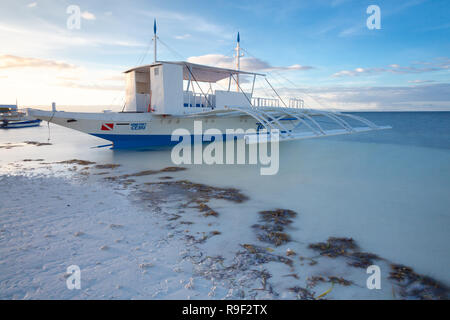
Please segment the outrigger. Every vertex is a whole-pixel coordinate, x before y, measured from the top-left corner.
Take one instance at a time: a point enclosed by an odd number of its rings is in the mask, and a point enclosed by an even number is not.
[[[92,135],[112,142],[114,148],[144,148],[176,145],[179,141],[171,141],[172,132],[180,127],[194,133],[194,121],[201,121],[204,130],[215,129],[225,132],[230,129],[255,129],[258,135],[262,128],[264,133],[270,137],[276,130],[279,134],[279,141],[282,141],[356,133],[375,130],[389,129],[390,127],[377,125],[362,117],[346,113],[307,109],[302,99],[292,98],[281,98],[269,82],[264,74],[240,70],[240,39],[238,33],[236,52],[236,69],[230,69],[191,63],[184,61],[157,61],[157,45],[156,22],[154,28],[154,62],[148,65],[140,66],[125,71],[126,79],[126,93],[124,109],[120,112],[87,113],[56,111],[54,105],[52,111],[29,109],[28,112],[31,116]],[[254,96],[255,81],[257,77],[263,77],[278,98],[258,97]],[[251,90],[243,91],[239,78],[253,79]],[[245,138],[247,142],[253,141],[247,134],[243,133],[237,138]],[[222,88],[225,81],[227,88]],[[220,80],[223,85],[217,85]],[[230,89],[235,86],[236,90]]]

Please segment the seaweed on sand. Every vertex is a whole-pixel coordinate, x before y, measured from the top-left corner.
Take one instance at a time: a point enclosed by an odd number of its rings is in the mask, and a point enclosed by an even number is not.
[[[171,167],[167,167],[160,170],[159,172],[175,172],[187,170],[187,168],[183,167],[177,167],[173,166]]]
[[[114,169],[122,165],[118,164],[98,164],[94,167],[97,169]]]
[[[362,268],[366,268],[374,263],[375,259],[376,260],[382,259],[374,254],[360,251],[359,247],[356,243],[352,238],[348,238],[330,237],[326,242],[322,242],[310,244],[309,248],[320,252],[320,255],[325,256],[332,258],[340,257],[340,256],[344,257],[348,260],[347,264],[354,267]]]
[[[390,269],[389,279],[393,281],[400,288],[399,292],[401,297],[408,299],[449,299],[449,295],[450,289],[444,284],[430,277],[418,274],[410,267],[397,264],[390,264]],[[361,251],[353,239],[349,238],[341,238],[331,237],[325,242],[310,244],[309,248],[320,252],[320,256],[326,256],[332,258],[342,257],[346,260],[348,265],[360,268],[366,268],[371,265],[373,265],[375,260],[385,260],[374,254]],[[341,278],[329,277],[328,280],[344,285],[348,284]],[[319,278],[312,278],[313,283],[323,280]]]
[[[390,264],[391,269],[389,278],[394,281],[400,288],[400,295],[404,298],[408,298],[426,300],[448,300],[450,289],[442,283],[430,277],[418,274],[411,268],[403,265],[395,264]]]
[[[23,144],[16,144],[10,143],[6,143],[2,145],[0,145],[0,149],[11,149],[17,147],[22,147],[25,145]]]
[[[198,203],[198,206],[195,207],[206,217],[211,216],[217,217],[219,214],[209,206],[205,203],[199,200],[195,200],[196,203]]]
[[[258,264],[262,264],[275,261],[276,262],[280,262],[285,264],[291,267],[293,266],[293,261],[290,259],[283,256],[271,253],[265,248],[263,247],[250,244],[242,244],[244,245],[240,245],[247,250],[252,256],[251,259],[255,261]]]
[[[341,277],[333,276],[326,277],[320,276],[312,276],[307,279],[308,286],[307,284],[307,286],[311,288],[316,286],[318,282],[329,283],[333,283],[338,284],[344,286],[349,286],[353,284],[353,282],[349,280],[347,280]]]
[[[125,179],[131,177],[137,177],[151,175],[159,173],[159,171],[155,170],[145,170],[131,174],[127,174],[117,177],[119,179]]]
[[[309,248],[315,250],[320,251],[320,255],[324,255],[333,258],[340,256],[344,256],[349,254],[349,250],[357,249],[357,246],[352,238],[342,238],[330,237],[326,243],[322,242],[311,244],[310,243]]]
[[[289,291],[293,292],[297,294],[297,299],[306,300],[315,300],[315,294],[314,292],[309,290],[309,289],[297,286],[289,288]]]
[[[75,164],[79,165],[84,166],[95,164],[95,162],[93,162],[85,160],[75,159],[71,159],[73,160],[68,160],[57,162],[55,163],[60,164]]]
[[[238,291],[238,297],[243,298],[246,293],[246,298],[254,298],[262,291],[271,295],[275,298],[279,295],[273,288],[269,281],[272,276],[267,270],[262,268],[262,265],[271,262],[280,262],[292,268],[293,261],[285,256],[275,254],[268,252],[266,248],[251,244],[240,244],[244,250],[239,250],[235,255],[231,262],[227,264],[222,256],[211,256],[195,258],[191,256],[196,267],[196,274],[212,280],[226,282]],[[254,288],[244,292],[241,288]]]
[[[183,167],[168,167],[158,170],[145,170],[138,172],[130,174],[125,174],[121,176],[117,177],[120,179],[125,179],[131,177],[138,177],[143,176],[152,175],[160,173],[171,172],[175,172],[187,170],[187,168]]]
[[[376,255],[371,253],[357,251],[355,252],[349,253],[348,256],[352,261],[348,262],[348,264],[354,267],[365,268],[366,268],[373,264],[374,260],[378,260],[381,258]]]
[[[292,219],[298,214],[292,210],[284,209],[277,209],[273,210],[263,211],[259,212],[260,218],[264,224],[256,224],[252,227],[257,230],[257,236],[258,240],[265,242],[270,243],[276,246],[279,246],[288,242],[291,240],[290,236],[284,232],[286,226],[292,223],[291,217]]]
[[[193,182],[186,180],[178,180],[180,181],[175,181],[155,182],[145,183],[145,185],[152,186],[157,186],[173,193],[181,193],[185,194],[188,198],[192,199],[203,200],[203,202],[206,202],[213,198],[216,199],[221,199],[238,203],[245,202],[248,198],[238,190],[233,188],[221,188]]]
[[[297,214],[297,213],[291,210],[287,209],[277,209],[275,210],[261,211],[258,213],[262,216],[261,217],[265,222],[270,223],[277,225],[287,225],[293,222],[290,220],[290,218],[294,218]]]
[[[37,146],[42,146],[51,145],[53,144],[46,142],[48,143],[43,142],[31,141],[25,141],[24,143]]]
[[[194,237],[196,236],[190,235],[186,235],[186,240],[187,240],[194,243],[203,243],[210,238],[214,236],[220,235],[222,233],[219,231],[216,230],[208,232],[203,232],[201,237],[199,238]]]
[[[159,177],[158,179],[163,180],[170,180],[174,178],[170,176],[161,176],[163,177]]]

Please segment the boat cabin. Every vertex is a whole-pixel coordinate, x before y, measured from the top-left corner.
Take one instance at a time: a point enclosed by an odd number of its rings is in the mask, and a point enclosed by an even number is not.
[[[265,76],[261,74],[195,64],[187,62],[160,62],[134,68],[126,71],[126,93],[125,112],[151,112],[157,114],[165,114],[178,115],[210,110],[220,108],[238,106],[253,106],[252,97],[256,75]],[[239,75],[253,76],[253,84],[251,92],[244,92],[239,85]],[[220,81],[225,82],[221,85],[222,90],[212,87]]]

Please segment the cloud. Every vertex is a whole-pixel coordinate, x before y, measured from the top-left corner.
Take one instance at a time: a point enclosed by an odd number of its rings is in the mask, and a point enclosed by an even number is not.
[[[312,108],[338,109],[349,110],[444,110],[450,111],[450,83],[444,83],[442,84],[421,84],[406,86],[392,86],[394,87],[385,86],[349,87],[340,86],[318,87],[293,89],[283,88],[277,90],[283,96],[296,96],[304,99],[307,107]]]
[[[191,34],[186,34],[182,35],[178,35],[174,37],[175,39],[182,40],[186,39],[191,37]]]
[[[382,73],[403,74],[415,74],[422,73],[431,72],[449,69],[450,65],[450,59],[446,58],[439,58],[432,62],[424,62],[416,63],[412,65],[405,67],[401,66],[397,64],[391,64],[385,67],[377,68],[369,67],[371,68],[365,68],[359,67],[352,70],[343,70],[333,74],[332,77],[343,77],[348,76],[352,77],[364,75],[378,74]],[[427,65],[427,67],[417,67],[418,64]]]
[[[313,67],[296,64],[289,66],[275,67],[264,61],[257,58],[251,57],[243,57],[240,61],[241,70],[252,71],[264,71],[268,72],[273,71],[304,70],[308,70],[313,69]],[[188,62],[207,65],[225,68],[236,69],[236,65],[235,58],[219,54],[208,54],[206,55],[189,57],[187,60]]]
[[[19,68],[44,68],[67,69],[74,69],[75,67],[74,65],[63,62],[58,61],[35,58],[22,57],[11,55],[0,55],[0,69]]]
[[[88,65],[84,66],[82,64],[74,66],[69,63],[37,58],[27,58],[9,55],[0,57],[0,85],[3,100],[13,100],[18,96],[24,105],[31,105],[48,104],[50,98],[59,104],[86,105],[121,103],[116,99],[124,97],[124,76],[119,68],[115,66]]]
[[[27,27],[10,24],[4,24],[0,22],[0,33],[4,41],[1,48],[3,52],[13,53],[19,55],[27,55],[31,52],[34,54],[45,55],[49,55],[62,50],[70,50],[74,47],[97,47],[106,50],[104,46],[118,46],[132,49],[145,46],[144,42],[138,42],[128,39],[120,39],[117,35],[106,34],[106,35],[86,33],[75,33],[69,30],[50,23],[46,24],[42,23],[39,27]]]
[[[94,82],[95,83],[90,83],[71,81],[66,81],[60,81],[57,86],[60,86],[70,88],[80,89],[95,90],[117,91],[124,91],[125,88],[124,85],[114,85],[110,84],[110,85],[102,83]]]
[[[37,6],[37,2],[33,2],[31,3],[30,3],[26,6],[29,8],[33,8]]]
[[[364,27],[359,24],[358,25],[347,28],[341,31],[338,35],[340,37],[344,37],[356,35],[363,33],[365,31]]]
[[[92,13],[87,11],[83,11],[85,12],[82,12],[81,17],[86,20],[96,20],[96,16]]]
[[[150,18],[156,18],[160,21],[168,22],[172,25],[177,26],[181,26],[185,31],[189,30],[201,33],[211,34],[217,37],[228,39],[232,39],[234,36],[234,34],[230,32],[230,28],[220,25],[210,21],[199,15],[189,14],[190,13],[171,11],[163,10],[143,11],[139,10],[138,13],[142,14]]]
[[[408,83],[420,84],[423,83],[432,83],[436,81],[433,80],[409,80]]]

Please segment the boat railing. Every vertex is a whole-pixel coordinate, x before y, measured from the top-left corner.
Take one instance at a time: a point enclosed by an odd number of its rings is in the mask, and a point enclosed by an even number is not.
[[[254,107],[279,107],[280,105],[280,101],[279,99],[269,98],[265,98],[255,97],[251,99],[253,108]]]
[[[304,100],[296,98],[290,98],[289,101],[289,108],[303,108],[304,106]]]
[[[211,94],[196,93],[191,91],[184,91],[184,99],[183,103],[185,108],[214,108],[215,106],[215,95]]]
[[[269,98],[253,97],[251,100],[253,108],[254,107],[280,107],[299,108],[303,108],[304,106],[304,102],[302,99],[294,98],[290,98],[287,105],[282,101],[280,99],[274,98]]]
[[[183,103],[185,108],[210,108],[214,109],[216,106],[216,98],[215,94],[208,94],[198,93],[190,91],[184,91]],[[300,108],[304,108],[304,102],[302,99],[294,98],[290,98],[287,102],[286,100],[282,101],[276,98],[255,97],[251,98],[252,107],[277,107]]]

